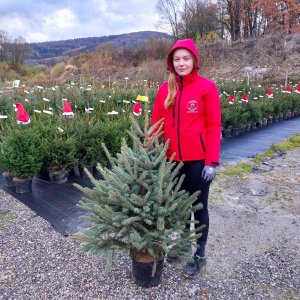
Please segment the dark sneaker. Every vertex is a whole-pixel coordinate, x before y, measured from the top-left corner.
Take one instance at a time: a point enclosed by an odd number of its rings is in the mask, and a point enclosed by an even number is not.
[[[192,278],[199,274],[205,265],[206,263],[206,259],[205,257],[193,256],[192,260],[188,262],[184,268],[182,275],[185,277],[190,278]]]

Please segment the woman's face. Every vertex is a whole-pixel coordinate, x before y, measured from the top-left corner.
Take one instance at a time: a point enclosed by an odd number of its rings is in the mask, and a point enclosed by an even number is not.
[[[176,73],[180,76],[188,75],[193,71],[194,67],[194,57],[192,53],[186,49],[185,49],[181,48],[183,49],[178,49],[174,51],[173,58],[173,65]]]

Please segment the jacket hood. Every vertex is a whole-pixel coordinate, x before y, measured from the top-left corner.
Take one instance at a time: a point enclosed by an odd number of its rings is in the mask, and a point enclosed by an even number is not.
[[[177,40],[168,54],[167,58],[167,62],[168,70],[173,73],[175,72],[173,65],[173,54],[176,49],[183,48],[188,50],[194,55],[195,59],[196,68],[198,68],[199,59],[198,54],[195,43],[194,42],[192,39],[184,39],[180,40]]]

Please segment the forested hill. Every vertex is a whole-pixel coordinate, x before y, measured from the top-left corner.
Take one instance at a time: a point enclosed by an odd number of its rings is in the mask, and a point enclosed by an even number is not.
[[[109,43],[116,47],[136,47],[142,44],[146,41],[150,39],[170,39],[169,34],[153,31],[143,31],[139,32],[136,32],[118,35],[113,35],[98,37],[81,38],[65,40],[44,42],[36,43],[30,43],[29,45],[32,50],[26,59],[35,60],[44,59],[58,57],[74,55],[81,53],[88,52],[92,51],[102,44]]]

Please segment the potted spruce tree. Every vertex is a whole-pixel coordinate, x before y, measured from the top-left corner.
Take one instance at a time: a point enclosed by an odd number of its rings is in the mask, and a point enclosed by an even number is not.
[[[81,250],[96,256],[105,254],[107,270],[113,262],[113,254],[116,249],[124,250],[129,254],[132,260],[132,276],[135,283],[144,287],[154,286],[160,283],[163,270],[164,258],[168,253],[182,255],[186,249],[187,245],[191,245],[195,239],[201,235],[200,230],[190,231],[186,225],[191,222],[190,217],[192,212],[200,209],[200,205],[192,206],[197,197],[198,193],[190,195],[185,191],[179,191],[184,177],[176,177],[182,164],[177,164],[171,159],[167,161],[165,156],[169,143],[163,144],[160,122],[149,128],[146,120],[144,132],[132,117],[131,121],[132,127],[129,133],[132,143],[131,147],[124,141],[120,151],[115,157],[111,156],[108,149],[103,146],[111,164],[111,169],[98,164],[97,169],[103,175],[104,180],[97,180],[87,171],[94,188],[84,187],[77,184],[74,185],[89,197],[81,198],[80,207],[90,213],[83,217],[90,225],[80,229],[78,237],[83,242]]]
[[[78,120],[75,122],[71,123],[72,127],[68,129],[70,133],[74,135],[76,140],[76,152],[75,156],[78,163],[78,171],[77,176],[85,178],[88,176],[84,173],[84,168],[87,168],[93,175],[94,171],[94,168],[98,162],[103,163],[106,159],[103,149],[101,148],[101,144],[104,139],[104,123],[94,118],[89,119],[85,114],[82,119]]]
[[[41,149],[41,139],[39,132],[32,126],[20,126],[8,129],[3,138],[3,145],[5,153],[5,157],[6,161],[5,166],[10,172],[13,177],[13,182],[17,193],[24,193],[31,192],[32,188],[32,178],[40,171],[42,163],[43,155]]]
[[[44,153],[43,168],[49,171],[49,177],[50,181],[57,183],[66,183],[68,180],[68,172],[77,164],[75,156],[76,152],[75,143],[75,137],[70,136],[66,133],[60,132],[57,129],[49,139],[43,144],[44,148]]]

